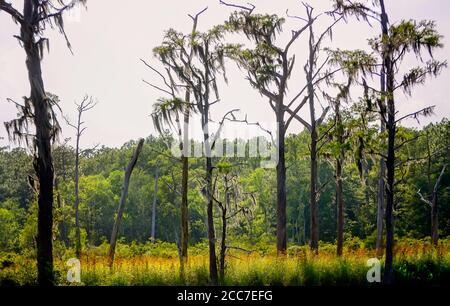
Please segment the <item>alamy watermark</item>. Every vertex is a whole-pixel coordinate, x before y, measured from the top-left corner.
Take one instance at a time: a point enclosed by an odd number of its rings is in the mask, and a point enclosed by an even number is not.
[[[71,258],[66,262],[66,266],[70,267],[69,268],[66,278],[69,283],[80,283],[81,281],[81,264],[79,259],[75,258]]]
[[[275,168],[278,163],[278,154],[279,144],[278,123],[274,122],[264,122],[253,126],[231,125],[226,127],[222,125],[215,128],[214,123],[210,123],[199,129],[193,125],[185,126],[183,131],[189,131],[189,137],[176,137],[169,145],[172,155],[178,158],[182,156],[199,158],[204,157],[247,158],[260,158],[260,166],[263,168]],[[180,144],[183,144],[183,149],[180,148]],[[217,132],[210,133],[213,129]]]
[[[367,271],[366,278],[369,283],[380,283],[381,281],[381,263],[379,259],[375,258],[371,258],[367,260],[366,266],[371,268]]]

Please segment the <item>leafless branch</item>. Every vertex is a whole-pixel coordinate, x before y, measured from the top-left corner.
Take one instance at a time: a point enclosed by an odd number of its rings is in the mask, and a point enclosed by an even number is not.
[[[254,10],[256,6],[250,3],[247,3],[248,7],[240,5],[229,3],[226,2],[222,0],[219,0],[219,3],[226,6],[231,7],[237,8],[248,11],[250,15]]]

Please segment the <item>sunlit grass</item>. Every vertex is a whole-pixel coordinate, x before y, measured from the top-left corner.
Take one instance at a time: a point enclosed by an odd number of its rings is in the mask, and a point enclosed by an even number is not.
[[[365,278],[369,268],[366,265],[368,259],[375,257],[375,251],[362,248],[355,249],[346,248],[343,256],[339,258],[333,253],[333,246],[327,245],[318,255],[314,255],[307,247],[298,247],[281,258],[271,252],[263,254],[256,251],[250,253],[231,251],[228,256],[225,277],[219,282],[223,285],[277,286],[300,285],[326,286],[370,285]],[[191,251],[196,255],[191,255],[183,275],[180,271],[180,264],[176,253],[165,252],[163,256],[144,254],[134,255],[129,252],[119,253],[112,268],[108,267],[107,257],[96,249],[84,253],[81,259],[81,283],[77,285],[98,286],[198,285],[210,285],[208,259],[206,249],[201,252]],[[396,245],[394,266],[397,282],[401,284],[441,284],[450,282],[450,244],[444,243],[436,249],[422,241],[409,240]],[[36,277],[35,260],[18,256],[13,264],[0,270],[0,283],[4,285],[34,285]],[[66,277],[68,268],[65,263],[69,255],[55,260],[56,277],[59,285],[74,285],[67,282]]]

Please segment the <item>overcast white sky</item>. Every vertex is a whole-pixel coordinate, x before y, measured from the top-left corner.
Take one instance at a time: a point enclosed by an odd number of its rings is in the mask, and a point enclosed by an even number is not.
[[[170,27],[187,32],[192,25],[187,13],[194,14],[208,5],[208,10],[200,19],[200,30],[204,30],[213,25],[224,21],[232,10],[220,5],[218,0],[171,0],[159,1],[137,0],[89,0],[88,9],[66,20],[66,31],[72,43],[74,55],[69,52],[62,37],[57,32],[49,32],[50,44],[50,53],[45,56],[43,63],[43,74],[46,90],[60,96],[62,110],[74,119],[75,110],[74,101],[80,101],[85,94],[93,95],[100,103],[84,117],[88,128],[82,141],[82,146],[87,147],[99,143],[109,146],[120,146],[128,140],[155,134],[150,116],[153,102],[162,95],[143,83],[142,78],[156,83],[159,79],[139,61],[141,57],[156,65],[151,53],[152,48],[161,43],[164,31]],[[5,100],[11,98],[20,101],[22,96],[29,95],[29,87],[24,63],[25,59],[24,53],[13,35],[18,34],[18,26],[4,13],[0,13],[0,123],[15,118],[16,108]],[[217,120],[228,110],[240,107],[242,115],[247,114],[252,121],[274,121],[274,116],[267,102],[246,83],[243,73],[231,64],[228,69],[229,85],[220,87],[221,101],[212,113]],[[404,19],[431,19],[437,22],[440,33],[444,35],[445,48],[436,53],[436,59],[450,59],[450,0],[387,0],[392,23]],[[437,106],[435,115],[421,123],[435,122],[450,116],[449,89],[448,85],[450,73],[448,68],[438,79],[429,81],[427,85],[414,90],[412,98],[401,98],[397,106],[402,115],[432,104]],[[346,49],[367,48],[366,39],[379,33],[378,26],[373,29],[362,23],[352,22],[338,26],[334,32],[332,47]],[[288,7],[291,14],[304,14],[299,0],[253,0],[258,12],[276,13],[284,16]],[[299,65],[290,82],[291,95],[305,83],[302,68],[305,56],[305,41],[300,39],[293,50],[296,54]],[[329,8],[329,0],[308,0],[319,11]],[[290,30],[299,25],[299,21],[290,20],[285,24],[286,35],[290,35]],[[1,123],[0,130],[0,146],[8,143],[4,127]],[[63,138],[73,137],[73,131],[63,124]],[[23,1],[11,1],[15,6],[21,9]],[[300,131],[300,125],[293,125],[290,132]],[[405,125],[417,126],[417,122],[409,121]]]

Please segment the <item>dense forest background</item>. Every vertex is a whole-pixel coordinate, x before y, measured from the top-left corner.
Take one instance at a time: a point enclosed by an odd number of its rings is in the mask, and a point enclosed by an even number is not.
[[[120,233],[122,243],[145,243],[151,241],[152,207],[155,189],[155,172],[159,172],[159,185],[156,197],[156,240],[179,243],[180,198],[178,194],[181,171],[179,163],[173,161],[169,151],[170,138],[149,136],[146,140],[130,184],[129,195]],[[423,202],[417,193],[430,194],[442,167],[450,162],[450,122],[446,119],[437,124],[432,124],[422,129],[401,129],[405,138],[419,137],[415,141],[408,144],[399,153],[406,161],[399,171],[395,213],[396,227],[396,236],[420,239],[430,236],[430,207]],[[118,148],[99,147],[83,151],[80,160],[80,214],[83,248],[108,242],[116,213],[125,169],[136,143],[131,141]],[[20,252],[33,250],[37,226],[37,210],[36,195],[27,178],[33,175],[32,158],[25,149],[2,147],[0,156],[0,251]],[[260,160],[256,158],[235,158],[227,162],[239,165],[234,171],[242,193],[252,194],[254,198],[249,196],[242,199],[239,205],[246,208],[246,214],[239,213],[229,221],[229,239],[234,242],[266,242],[274,245],[276,225],[275,169],[259,168]],[[362,174],[358,169],[357,150],[350,150],[345,157],[350,160],[344,168],[345,230],[346,240],[358,239],[368,247],[375,247],[376,231],[376,183],[378,171],[377,156],[366,156],[362,162]],[[287,180],[288,240],[290,246],[308,244],[309,234],[308,199],[309,171],[307,132],[287,137]],[[58,245],[73,246],[75,242],[74,185],[75,151],[73,147],[63,143],[54,147],[54,159],[58,185],[54,203],[55,215],[54,233]],[[333,243],[336,239],[336,209],[333,165],[327,161],[325,150],[320,167],[320,181],[324,183],[319,202],[320,241]],[[190,158],[189,162],[192,173],[189,180],[189,229],[190,243],[195,244],[206,240],[206,209],[198,178],[204,172],[200,158]],[[439,190],[440,237],[450,236],[450,177],[446,172]],[[219,208],[215,206],[216,226],[220,226]]]

